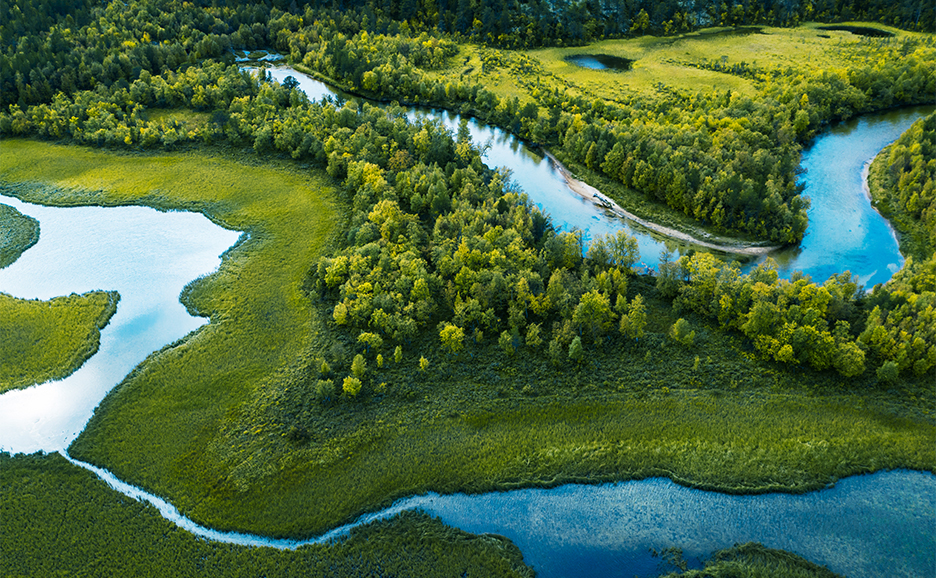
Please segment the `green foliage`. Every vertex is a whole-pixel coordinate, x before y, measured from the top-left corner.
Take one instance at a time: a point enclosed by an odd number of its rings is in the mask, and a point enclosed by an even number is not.
[[[692,329],[690,324],[684,318],[679,318],[672,326],[669,332],[669,335],[672,339],[685,346],[690,347],[694,344],[695,336],[695,331]]]
[[[352,398],[357,396],[360,392],[362,387],[362,383],[360,379],[356,377],[349,376],[344,379],[342,386],[343,392]]]
[[[870,169],[869,186],[874,203],[895,225],[904,236],[901,240],[901,248],[920,261],[924,261],[936,254],[936,165],[930,161],[936,157],[936,112],[916,122],[894,143],[877,156]]]
[[[446,322],[440,331],[440,339],[443,347],[449,350],[450,353],[455,354],[464,349],[464,341],[465,335],[463,329],[455,325]]]
[[[581,337],[575,336],[569,346],[568,353],[568,358],[579,365],[584,360],[584,349],[583,349]]]
[[[419,360],[419,369],[421,372],[425,372],[428,368],[429,367],[429,363],[428,359],[423,356],[421,356]]]
[[[56,297],[48,301],[18,299],[0,291],[0,392],[65,378],[82,366],[84,362],[97,352],[100,342],[100,333],[118,308],[119,296],[116,292],[95,291],[79,295]]]
[[[38,221],[21,213],[11,206],[0,203],[0,269],[4,268],[16,261],[23,252],[38,242],[40,229]]]
[[[687,570],[677,573],[668,574],[660,578],[839,578],[843,578],[824,567],[810,562],[795,554],[786,551],[767,548],[757,543],[746,543],[715,552],[706,560],[704,568],[700,570]]]
[[[354,358],[351,365],[351,370],[355,377],[359,379],[363,377],[366,372],[366,362],[362,354],[357,354]]]
[[[326,402],[332,400],[335,395],[335,388],[333,380],[318,380],[315,385],[314,392],[315,398],[320,402]]]
[[[122,496],[92,474],[69,463],[58,454],[0,455],[0,573],[6,576],[109,576],[218,578],[314,576],[396,576],[447,577],[464,575],[532,577],[533,571],[523,564],[521,552],[504,537],[475,536],[449,527],[423,513],[409,512],[351,530],[349,536],[331,544],[306,546],[293,550],[247,547],[212,542],[198,538],[161,517],[154,507]]]
[[[402,360],[402,347],[399,345],[397,345],[394,351],[394,361],[399,364]]]

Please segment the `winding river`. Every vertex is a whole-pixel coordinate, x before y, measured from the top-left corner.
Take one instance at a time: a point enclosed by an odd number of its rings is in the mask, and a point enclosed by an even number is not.
[[[341,537],[353,526],[418,507],[454,526],[473,533],[494,532],[511,538],[540,576],[654,576],[660,562],[649,551],[678,546],[692,563],[716,549],[751,540],[792,551],[851,577],[934,575],[936,561],[936,477],[928,472],[894,471],[843,479],[833,488],[801,495],[732,496],[684,488],[664,479],[601,485],[576,485],[476,495],[416,495],[308,542],[322,542]],[[53,296],[96,289],[118,290],[122,296],[116,315],[102,332],[100,351],[70,378],[0,395],[0,449],[13,452],[62,451],[78,435],[95,407],[118,381],[153,351],[198,329],[206,320],[190,317],[177,298],[184,284],[217,268],[220,254],[235,243],[239,234],[213,225],[200,214],[163,213],[147,208],[56,208],[33,205],[0,195],[0,201],[40,221],[40,241],[0,274],[0,290],[19,297],[48,299]],[[831,222],[841,221],[857,235],[868,235],[863,216],[845,220],[840,213],[853,206],[839,197],[822,197],[814,191],[824,177],[839,181],[861,174],[861,165],[927,110],[915,109],[861,119],[820,137],[804,157],[807,191],[813,198],[810,232],[799,253],[779,256],[784,272],[798,267],[820,279],[853,265],[825,252],[849,243],[868,263],[855,261],[855,272],[868,282],[885,281],[902,260],[877,237],[845,242],[839,229],[823,242],[818,211],[831,205]],[[472,136],[479,142],[491,141],[485,158],[492,164],[509,166],[519,185],[563,227],[577,226],[594,235],[625,227],[638,236],[645,265],[652,267],[666,243],[681,252],[689,247],[666,241],[571,194],[555,166],[502,131],[471,122]],[[75,460],[126,495],[153,503],[167,519],[204,538],[240,544],[295,548],[306,542],[272,540],[258,536],[220,533],[194,524],[163,500],[121,482],[105,471]],[[857,167],[833,156],[843,172],[821,177],[819,157],[856,148],[870,138],[869,150],[856,153]],[[320,82],[315,94],[307,76],[274,68],[274,76],[294,75],[313,97],[323,95]],[[445,126],[457,127],[458,116],[438,113]],[[881,238],[894,238],[886,223]],[[841,138],[831,153],[826,142]],[[855,206],[861,216],[874,210]],[[830,195],[842,194],[829,185]]]
[[[803,241],[799,246],[774,252],[769,255],[777,261],[781,276],[788,278],[798,269],[820,283],[833,274],[849,270],[867,287],[886,282],[903,264],[895,233],[889,223],[870,204],[863,186],[863,168],[877,153],[907,130],[913,122],[936,109],[930,105],[898,109],[861,117],[837,125],[815,140],[802,156],[804,194],[812,199],[812,205],[808,211],[809,225]],[[668,248],[677,256],[692,250],[708,250],[703,247],[663,236],[629,219],[622,218],[571,191],[559,167],[551,158],[535,152],[507,131],[470,119],[468,124],[474,143],[489,144],[483,158],[488,166],[508,168],[512,178],[539,208],[551,216],[555,225],[565,230],[576,227],[584,231],[587,239],[625,229],[637,239],[644,267],[657,268],[661,251]],[[349,97],[319,81],[288,67],[266,68],[272,78],[280,82],[292,75],[311,100]],[[410,108],[407,115],[412,119],[430,118],[440,120],[449,130],[456,132],[461,119],[459,115],[443,110]],[[742,269],[748,270],[763,260],[764,256],[756,260],[749,259]],[[728,259],[740,256],[715,252]]]

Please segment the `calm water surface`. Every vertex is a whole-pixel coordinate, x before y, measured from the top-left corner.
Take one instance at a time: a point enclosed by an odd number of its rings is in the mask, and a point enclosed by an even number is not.
[[[218,268],[221,253],[237,241],[239,233],[222,229],[200,214],[185,212],[163,212],[141,207],[102,208],[98,207],[53,208],[24,203],[14,198],[0,195],[0,201],[40,221],[40,241],[21,255],[11,266],[0,270],[0,291],[22,298],[46,300],[56,296],[99,290],[117,290],[121,297],[116,312],[102,332],[99,352],[68,378],[20,390],[13,390],[0,395],[0,449],[12,452],[56,451],[66,447],[75,439],[107,392],[152,352],[180,338],[208,321],[190,316],[178,299],[185,284]]]

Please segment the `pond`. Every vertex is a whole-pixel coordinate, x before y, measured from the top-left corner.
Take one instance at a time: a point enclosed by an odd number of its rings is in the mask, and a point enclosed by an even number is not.
[[[630,69],[634,61],[630,59],[602,54],[583,54],[581,55],[572,55],[565,58],[565,60],[574,64],[587,68],[597,70],[612,70],[625,71]]]

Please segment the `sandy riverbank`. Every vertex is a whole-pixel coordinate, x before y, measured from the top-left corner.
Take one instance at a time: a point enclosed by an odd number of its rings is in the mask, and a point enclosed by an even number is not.
[[[748,243],[739,242],[738,244],[726,245],[702,240],[683,232],[645,220],[625,210],[596,188],[573,177],[566,167],[548,151],[543,152],[556,167],[562,175],[570,189],[588,201],[604,207],[616,215],[637,223],[650,230],[671,238],[721,252],[754,256],[760,256],[778,250],[779,246],[754,246]]]

